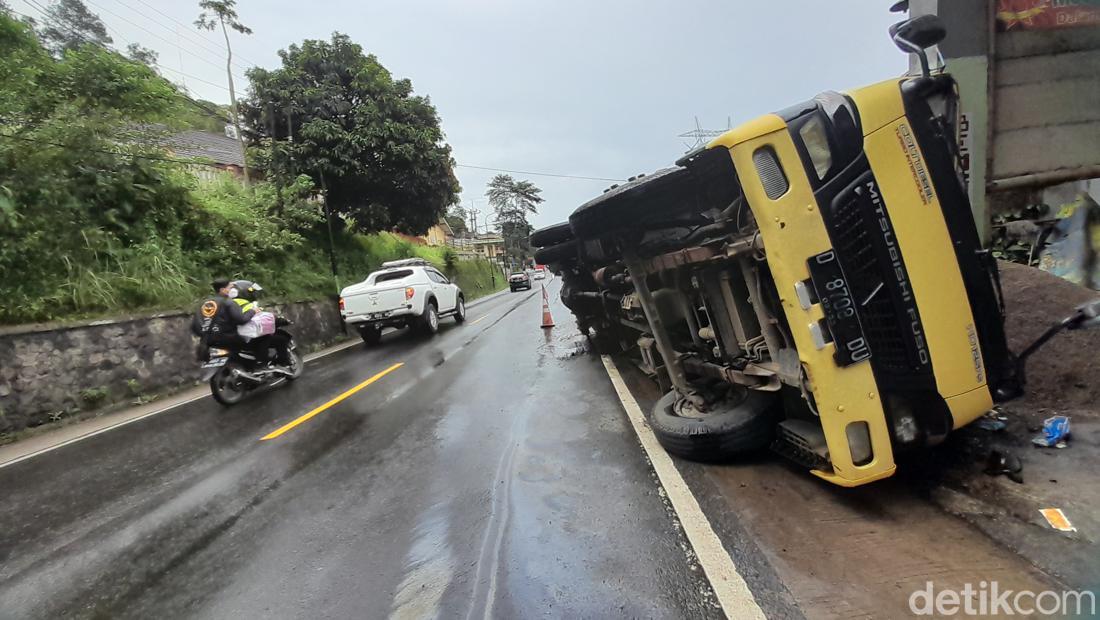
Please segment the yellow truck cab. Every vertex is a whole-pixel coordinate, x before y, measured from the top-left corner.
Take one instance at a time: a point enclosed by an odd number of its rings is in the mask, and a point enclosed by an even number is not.
[[[831,92],[736,127],[666,168],[613,187],[577,208],[566,222],[534,232],[535,258],[563,276],[562,300],[600,347],[629,356],[667,392],[646,413],[651,429],[667,452],[692,460],[723,461],[767,447],[795,460],[826,481],[856,487],[894,474],[899,453],[933,444],[987,412],[994,403],[1022,393],[1021,360],[1060,329],[1100,323],[1100,304],[1092,304],[1053,328],[1017,359],[1007,348],[996,262],[982,247],[956,164],[957,88],[950,75],[931,73],[924,50],[943,38],[942,24],[932,15],[901,22],[890,31],[900,48],[919,54],[923,72],[840,93]]]
[[[1012,378],[995,280],[996,267],[981,247],[967,198],[960,183],[951,150],[954,82],[948,75],[895,79],[840,94],[827,92],[806,103],[747,123],[717,138],[707,148],[728,148],[767,251],[767,260],[811,390],[829,449],[831,470],[815,469],[814,473],[837,484],[852,486],[889,476],[896,469],[891,441],[932,443],[987,412],[993,404],[992,386]]]

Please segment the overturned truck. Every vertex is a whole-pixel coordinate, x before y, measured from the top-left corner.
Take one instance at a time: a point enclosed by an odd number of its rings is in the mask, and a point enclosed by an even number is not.
[[[811,100],[739,126],[676,162],[676,166],[628,180],[576,209],[567,222],[535,231],[536,260],[563,276],[561,296],[582,329],[606,351],[628,353],[668,391],[647,414],[650,425],[666,451],[691,460],[718,461],[768,447],[806,466],[816,475],[837,485],[856,486],[893,475],[898,452],[941,442],[949,432],[982,416],[995,402],[1021,393],[1021,374],[1006,344],[996,263],[980,243],[956,166],[956,86],[950,75],[930,73],[923,51],[944,36],[934,15],[899,23],[891,32],[900,48],[920,54],[925,72],[842,93],[826,92]]]

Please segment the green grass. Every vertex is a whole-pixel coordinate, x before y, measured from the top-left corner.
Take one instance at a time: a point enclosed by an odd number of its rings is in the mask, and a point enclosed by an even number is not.
[[[430,262],[455,282],[463,291],[468,301],[506,288],[506,278],[486,260],[461,260],[453,250],[446,247],[417,245],[394,234],[382,232],[370,235],[356,235],[356,240],[362,252],[362,266],[347,273],[340,281],[344,286],[364,280],[369,273],[379,268],[382,262],[406,258],[421,258]]]
[[[331,274],[326,235],[306,239],[302,244],[285,252],[253,256],[242,260],[232,269],[219,269],[187,256],[167,257],[154,246],[99,252],[100,261],[69,262],[68,274],[55,297],[41,300],[48,313],[40,311],[33,305],[10,307],[0,318],[0,323],[12,324],[45,320],[67,321],[189,309],[208,292],[207,282],[218,276],[249,279],[260,282],[267,291],[265,302],[287,303],[335,297],[338,291]],[[335,237],[335,248],[340,286],[346,286],[360,281],[386,261],[407,258],[422,258],[432,263],[461,287],[469,301],[505,288],[506,278],[486,260],[460,260],[451,248],[418,245],[393,234],[382,232],[368,235],[347,233]]]

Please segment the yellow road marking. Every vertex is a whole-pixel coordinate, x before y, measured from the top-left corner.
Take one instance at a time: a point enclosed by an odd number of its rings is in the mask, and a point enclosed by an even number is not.
[[[396,363],[352,388],[305,414],[261,438],[261,441],[268,440],[276,438],[344,400],[370,385],[395,370],[403,366],[403,363]]]
[[[488,317],[490,315],[484,315],[482,316],[469,322],[470,326]]]

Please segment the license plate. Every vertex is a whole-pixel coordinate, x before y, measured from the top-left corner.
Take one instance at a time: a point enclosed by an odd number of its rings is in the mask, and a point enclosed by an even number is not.
[[[211,350],[210,359],[202,365],[202,368],[215,368],[223,366],[228,362],[228,354],[222,350]]]
[[[812,282],[823,310],[827,327],[835,345],[834,359],[839,366],[847,366],[870,358],[871,354],[856,311],[856,304],[842,269],[834,251],[830,250],[812,257],[807,261]]]

